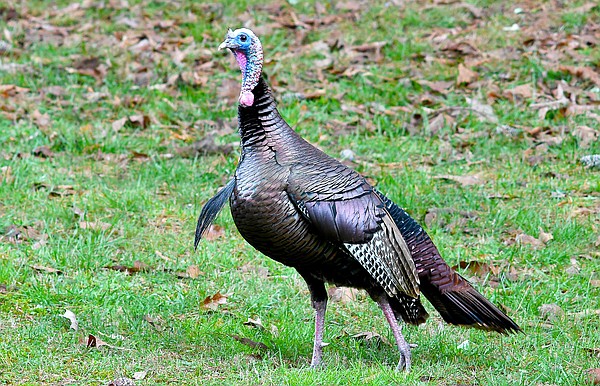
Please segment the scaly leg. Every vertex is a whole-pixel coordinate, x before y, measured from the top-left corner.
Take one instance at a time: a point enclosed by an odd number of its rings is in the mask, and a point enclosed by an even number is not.
[[[411,356],[410,347],[401,333],[397,320],[385,294],[377,297],[376,301],[382,310],[392,330],[400,355],[400,359],[396,369],[410,371],[411,361]]]
[[[311,363],[311,367],[315,368],[321,365],[323,345],[324,321],[327,303],[327,299],[318,301],[312,300],[311,303],[315,311],[315,333],[314,340],[313,353]]]
[[[301,273],[307,284],[311,295],[311,304],[315,312],[315,328],[313,352],[311,363],[311,367],[314,368],[321,366],[323,344],[324,323],[328,297],[323,282],[312,277],[308,274],[305,275]]]

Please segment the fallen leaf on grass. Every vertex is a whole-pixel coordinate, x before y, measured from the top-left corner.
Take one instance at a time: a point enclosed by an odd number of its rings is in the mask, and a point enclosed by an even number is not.
[[[354,338],[358,340],[363,340],[367,342],[376,343],[378,344],[383,343],[389,346],[391,346],[391,344],[386,338],[375,332],[361,332],[351,336]]]
[[[458,67],[458,75],[456,80],[456,84],[459,85],[465,84],[469,84],[473,82],[478,79],[478,74],[474,71],[473,71],[461,63],[460,63]]]
[[[120,377],[110,382],[107,386],[135,386],[135,384],[133,380],[129,378],[125,377]]]
[[[475,261],[460,261],[459,264],[452,267],[455,271],[458,268],[463,269],[467,269],[471,273],[478,276],[483,277],[487,276],[489,274],[498,275],[500,269],[497,267],[489,264],[485,262]]]
[[[587,375],[588,373],[588,378],[593,385],[600,385],[600,368],[592,368],[594,369],[590,369],[586,370]]]
[[[257,319],[247,318],[249,319],[245,322],[243,324],[247,326],[254,327],[262,329],[264,329],[264,327],[259,317],[255,318]]]
[[[536,238],[525,233],[521,232],[516,235],[514,239],[514,242],[526,245],[530,245],[536,248],[540,248],[545,246],[549,241],[553,239],[553,235],[545,232],[540,228],[539,232],[539,236],[540,237]],[[509,240],[507,240],[507,245],[511,245],[513,243]]]
[[[584,350],[590,352],[593,356],[598,358],[599,360],[600,358],[600,348],[584,348]]]
[[[201,273],[201,272],[198,266],[194,265],[190,265],[186,270],[187,275],[191,278],[197,278]]]
[[[76,318],[76,316],[72,311],[68,310],[67,309],[63,315],[61,315],[61,316],[68,319],[71,323],[70,325],[70,329],[72,329],[76,331],[78,330],[78,322]]]
[[[129,350],[129,349],[112,345],[107,343],[103,341],[99,338],[91,334],[89,334],[87,340],[81,340],[80,343],[85,344],[87,348],[97,348],[105,346],[109,348],[123,350]]]
[[[502,96],[508,99],[513,102],[519,102],[530,98],[534,95],[531,86],[528,84],[523,84],[510,89],[505,90],[502,94]]]
[[[146,377],[147,373],[147,371],[139,371],[134,373],[133,378],[135,380],[142,380]]]
[[[134,127],[138,127],[144,129],[150,124],[150,117],[146,115],[138,114],[121,118],[112,122],[112,129],[116,132],[122,128],[126,126]]]
[[[179,147],[175,149],[176,153],[181,157],[186,158],[194,158],[200,156],[206,155],[221,154],[230,154],[233,150],[233,145],[231,144],[220,145],[215,142],[215,135],[206,135],[203,139],[199,140],[188,146]]]
[[[106,266],[104,268],[121,272],[125,272],[129,274],[134,274],[140,272],[145,272],[150,270],[150,267],[145,263],[138,260],[135,260],[133,266],[131,267],[120,265]]]
[[[227,296],[222,294],[218,292],[212,296],[208,296],[204,299],[202,303],[201,308],[213,311],[216,311],[219,305],[226,304],[227,302]]]
[[[223,237],[225,233],[224,232],[224,228],[218,225],[214,224],[212,224],[206,232],[204,236],[204,239],[209,241],[217,239]]]
[[[344,287],[329,287],[327,293],[328,291],[329,299],[333,302],[346,303],[356,301],[359,290],[354,288]]]
[[[498,123],[499,120],[492,107],[477,100],[478,99],[473,99],[466,97],[465,98],[471,110],[477,114],[480,121]]]
[[[238,336],[239,335],[232,335],[233,338],[237,341],[252,348],[257,348],[261,350],[268,350],[268,346],[265,344],[261,342],[257,342],[247,338]]]
[[[433,178],[440,179],[444,179],[456,182],[463,186],[481,185],[485,183],[483,179],[477,175],[453,176],[455,175],[440,175]]]
[[[538,311],[539,311],[541,317],[547,320],[552,321],[556,320],[564,315],[564,312],[561,307],[556,304],[544,304],[539,307]]]
[[[81,229],[87,229],[99,231],[105,231],[112,227],[112,224],[100,221],[80,221],[79,225]]]
[[[600,87],[600,75],[590,67],[582,67],[562,65],[558,67],[560,71],[567,72],[574,76],[593,82],[596,86]]]
[[[50,267],[48,267],[40,265],[33,265],[30,267],[39,272],[43,272],[57,274],[62,274],[64,273],[60,270]]]
[[[152,316],[147,314],[142,318],[147,322],[154,328],[159,331],[163,331],[163,326],[164,321],[160,315],[156,316]]]
[[[594,129],[590,127],[581,125],[577,127],[570,133],[578,139],[579,145],[582,148],[588,148],[591,144],[596,143],[600,138],[600,131]]]

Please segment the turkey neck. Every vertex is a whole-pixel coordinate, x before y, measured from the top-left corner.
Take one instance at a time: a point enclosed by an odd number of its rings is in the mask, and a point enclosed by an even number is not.
[[[276,103],[273,97],[270,89],[265,80],[261,77],[257,85],[252,92],[254,95],[254,105],[247,107],[239,105],[238,110],[239,131],[241,139],[242,153],[269,151],[274,152],[280,150],[281,142],[298,136],[287,124],[280,115],[276,107]]]

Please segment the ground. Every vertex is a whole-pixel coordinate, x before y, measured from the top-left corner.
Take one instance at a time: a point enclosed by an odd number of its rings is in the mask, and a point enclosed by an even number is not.
[[[600,356],[600,175],[589,156],[600,153],[600,7],[594,2],[526,1],[354,1],[318,3],[298,1],[203,3],[140,0],[26,1],[0,6],[0,243],[0,383],[15,385],[109,385],[124,377],[140,384],[390,385],[589,385]],[[377,306],[362,293],[333,287],[325,333],[324,370],[308,370],[312,347],[313,317],[305,284],[295,272],[258,254],[240,237],[226,209],[196,251],[192,248],[195,222],[202,206],[232,175],[237,161],[236,104],[241,76],[230,53],[216,51],[228,28],[250,27],[262,38],[266,62],[264,68],[286,120],[313,144],[358,170],[424,225],[447,261],[524,328],[524,334],[505,336],[445,325],[434,311],[424,326],[403,328],[408,341],[414,344],[412,373],[395,373],[398,351],[389,344],[392,336]]]

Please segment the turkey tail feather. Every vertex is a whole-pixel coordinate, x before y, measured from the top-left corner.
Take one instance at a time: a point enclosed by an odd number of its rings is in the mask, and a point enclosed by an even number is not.
[[[521,332],[520,328],[514,321],[482,295],[465,279],[457,273],[443,260],[435,246],[423,228],[402,209],[378,191],[378,193],[407,243],[419,275],[421,291],[441,315],[444,320],[450,324],[461,325],[502,333]]]
[[[195,235],[194,247],[196,249],[199,242],[221,210],[225,203],[231,195],[235,186],[235,179],[232,179],[229,183],[218,192],[215,196],[208,200],[202,209],[198,219]]]

